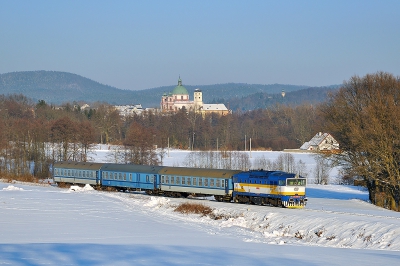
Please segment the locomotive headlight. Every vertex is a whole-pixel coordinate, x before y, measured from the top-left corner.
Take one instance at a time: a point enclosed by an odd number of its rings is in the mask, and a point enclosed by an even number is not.
[[[299,187],[295,187],[294,190],[294,191],[298,191],[299,189]]]

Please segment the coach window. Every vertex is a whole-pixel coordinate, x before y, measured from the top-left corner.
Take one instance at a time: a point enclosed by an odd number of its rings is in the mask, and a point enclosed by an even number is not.
[[[185,185],[185,181],[186,181],[184,176],[183,178],[182,176],[182,185]]]
[[[154,177],[155,179],[156,175],[152,175],[151,177],[150,175],[150,182],[153,183],[154,181]]]
[[[169,176],[166,176],[166,181],[165,179],[167,185],[169,182]]]
[[[216,181],[216,187],[220,187],[220,180],[218,178]]]
[[[189,185],[190,187],[191,183],[191,177],[188,177],[187,180],[187,185]]]
[[[162,174],[161,179],[161,183],[164,183],[164,176]]]
[[[126,173],[124,173],[123,176],[124,177],[124,181],[126,181]]]
[[[210,187],[214,187],[214,179],[211,179],[210,182]]]
[[[146,182],[149,182],[149,175],[146,175]]]
[[[178,175],[176,178],[176,184],[178,184],[179,186],[180,182],[180,177]]]
[[[193,180],[193,186],[197,186],[197,180],[194,176],[192,182]]]
[[[115,180],[117,180],[117,173],[113,173],[114,179]]]
[[[130,172],[129,177],[129,181],[132,181],[132,174]]]
[[[199,179],[199,186],[203,186],[203,181],[202,180],[204,179],[200,178]]]
[[[208,187],[208,179],[206,177],[204,181],[204,186]]]
[[[175,180],[174,181],[174,176],[171,176],[171,184],[174,184]]]

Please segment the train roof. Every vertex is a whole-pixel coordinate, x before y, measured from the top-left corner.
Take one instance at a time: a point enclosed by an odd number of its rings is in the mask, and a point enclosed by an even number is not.
[[[248,171],[239,173],[239,176],[247,175],[247,177],[252,178],[277,178],[279,179],[280,177],[285,178],[298,177],[303,178],[300,176],[295,175],[297,174],[282,171],[278,170],[274,171],[256,170],[250,170]]]
[[[156,174],[164,167],[162,166],[143,165],[129,164],[114,164],[108,163],[103,165],[102,170],[105,171],[125,172],[144,173],[149,173]]]
[[[195,168],[179,167],[178,167],[164,167],[158,174],[167,175],[185,176],[200,177],[222,178],[228,178],[234,175],[235,174],[242,172],[241,170],[237,170],[217,169]]]
[[[93,170],[99,170],[105,164],[103,163],[85,162],[81,162],[65,161],[62,161],[54,163],[54,168],[76,169]]]

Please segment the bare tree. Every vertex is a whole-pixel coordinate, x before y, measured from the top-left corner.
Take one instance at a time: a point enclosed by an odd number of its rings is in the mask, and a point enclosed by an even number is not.
[[[399,211],[400,197],[400,169],[399,165],[400,159],[400,79],[388,73],[379,72],[374,74],[369,74],[361,78],[357,76],[353,77],[343,85],[339,91],[330,95],[329,101],[320,108],[327,122],[326,128],[334,134],[339,142],[342,154],[337,155],[339,162],[352,170],[354,174],[361,177],[366,181],[370,194],[370,200],[377,205]]]
[[[154,137],[153,131],[135,122],[130,127],[125,140],[124,143],[126,155],[126,163],[131,163],[145,165],[158,165],[159,161],[154,144]]]
[[[318,154],[315,157],[316,165],[314,169],[314,183],[316,184],[327,185],[329,182],[329,174],[332,168],[331,169],[331,164],[329,160],[326,156]]]

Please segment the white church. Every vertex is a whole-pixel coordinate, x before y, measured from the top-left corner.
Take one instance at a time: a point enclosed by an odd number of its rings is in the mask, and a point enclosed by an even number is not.
[[[197,88],[194,92],[194,99],[195,100],[191,101],[187,89],[182,85],[182,81],[180,76],[178,80],[178,85],[174,88],[172,92],[168,93],[164,93],[161,99],[160,107],[162,112],[176,112],[184,107],[188,111],[193,111],[202,113],[203,115],[207,113],[217,113],[221,115],[225,115],[231,112],[222,104],[207,104],[203,103],[202,95],[202,91]]]

